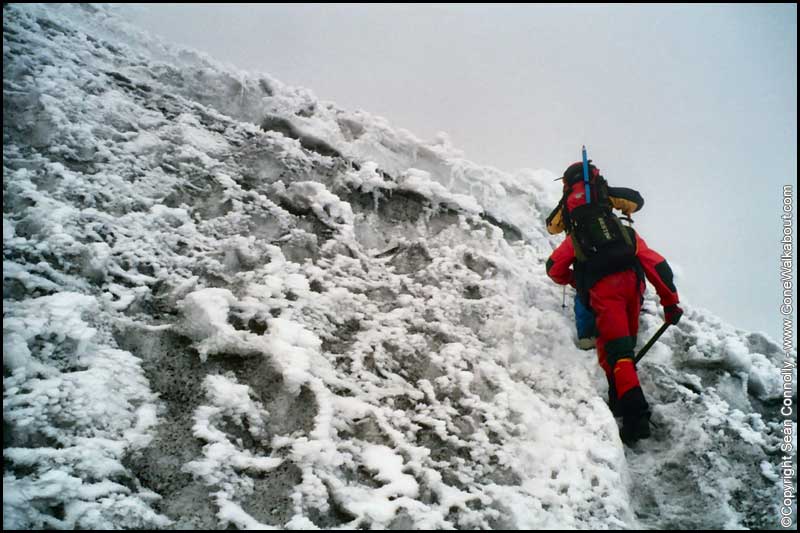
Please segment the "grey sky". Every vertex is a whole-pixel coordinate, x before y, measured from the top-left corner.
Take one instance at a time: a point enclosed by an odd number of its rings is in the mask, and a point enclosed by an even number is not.
[[[319,98],[379,115],[425,139],[445,130],[468,159],[509,171],[521,168],[545,168],[557,173],[579,158],[582,143],[611,184],[637,188],[647,201],[635,224],[642,236],[680,270],[679,289],[690,303],[707,308],[738,327],[763,331],[778,340],[780,323],[779,245],[782,185],[797,183],[797,5],[440,5],[149,5],[131,12],[131,20],[173,42],[188,45],[242,69],[265,72],[286,83],[310,88]]]

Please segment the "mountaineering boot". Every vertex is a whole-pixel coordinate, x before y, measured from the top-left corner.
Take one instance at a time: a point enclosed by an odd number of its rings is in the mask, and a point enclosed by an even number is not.
[[[623,442],[627,445],[631,445],[641,439],[650,437],[650,429],[649,425],[650,415],[650,408],[639,385],[628,391],[619,398],[615,406],[623,418],[623,425],[620,431],[620,436]]]
[[[606,375],[608,385],[607,404],[614,417],[621,417],[622,413],[619,408],[616,389],[612,373]]]
[[[631,445],[641,439],[647,438],[651,436],[649,424],[650,424],[650,418],[648,414],[632,420],[623,419],[623,425],[620,431],[621,440],[627,445]]]
[[[614,418],[623,416],[616,397],[616,391],[613,385],[613,381],[609,385],[608,400],[607,404]]]
[[[596,337],[586,337],[578,339],[578,347],[583,350],[590,350],[596,347]]]

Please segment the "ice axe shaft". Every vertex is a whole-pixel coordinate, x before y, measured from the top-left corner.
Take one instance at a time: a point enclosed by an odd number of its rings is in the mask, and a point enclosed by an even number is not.
[[[634,360],[634,364],[638,363],[652,346],[658,339],[666,330],[670,326],[670,322],[665,322],[660,328],[653,336],[638,353]]]
[[[582,147],[582,165],[584,181],[585,189],[585,199],[587,205],[591,202],[590,186],[589,181],[589,165],[587,157],[587,152],[584,144]]]

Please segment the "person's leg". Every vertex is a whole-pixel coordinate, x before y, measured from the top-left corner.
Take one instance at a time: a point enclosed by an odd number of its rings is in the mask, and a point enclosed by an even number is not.
[[[623,441],[627,444],[631,444],[640,439],[650,437],[650,408],[639,383],[633,358],[629,359],[623,358],[616,363],[622,373],[626,371],[625,367],[630,367],[630,373],[636,375],[635,382],[636,384],[620,395],[618,410],[623,419],[623,426],[620,433]],[[642,280],[637,280],[635,287],[635,292],[629,300],[628,312],[629,330],[635,347],[638,330],[640,313],[643,293],[645,288]]]
[[[578,347],[586,351],[596,346],[596,335],[595,318],[592,310],[585,305],[577,293],[574,299],[574,309],[576,320],[576,325],[578,340]]]
[[[616,401],[616,393],[613,379],[613,375],[606,359],[605,347],[601,337],[598,337],[596,346],[597,350],[598,364],[603,370],[606,376],[608,384],[608,405],[612,412],[617,416]]]
[[[591,306],[595,312],[598,331],[598,358],[616,394],[615,414],[623,416],[623,439],[628,441],[643,437],[648,432],[649,408],[640,386],[633,359],[638,323],[638,315],[640,303],[640,283],[634,271],[626,271],[607,276],[599,281],[591,290]],[[636,324],[632,324],[635,316]]]
[[[620,280],[613,275],[600,280],[590,291],[590,303],[594,312],[598,336],[597,343],[598,363],[606,374],[609,390],[609,406],[614,414],[618,415],[618,396],[613,369],[620,352],[619,347],[624,344],[624,339],[628,337],[629,327],[626,308],[627,302],[620,290]]]

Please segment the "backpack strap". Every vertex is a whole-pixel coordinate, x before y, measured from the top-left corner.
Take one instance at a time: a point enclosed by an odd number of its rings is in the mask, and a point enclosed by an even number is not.
[[[595,179],[594,188],[592,191],[594,198],[592,200],[605,207],[607,205],[610,212],[613,208],[609,196],[609,188],[607,182],[602,175],[597,175]]]

